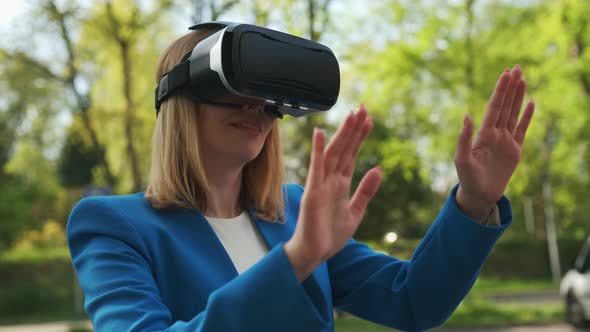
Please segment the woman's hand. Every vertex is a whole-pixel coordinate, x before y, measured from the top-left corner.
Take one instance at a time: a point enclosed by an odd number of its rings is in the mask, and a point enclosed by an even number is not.
[[[520,160],[522,147],[528,127],[533,115],[535,106],[533,100],[529,101],[520,122],[518,119],[526,90],[526,84],[520,68],[517,64],[513,70],[507,69],[501,75],[491,98],[481,126],[473,144],[471,142],[474,129],[473,119],[467,114],[464,119],[464,126],[460,134],[454,160],[460,183],[456,198],[458,206],[465,214],[478,221],[485,221],[503,194],[508,183]]]
[[[349,198],[351,180],[360,146],[372,128],[372,120],[362,104],[356,114],[351,112],[325,149],[323,131],[314,128],[310,167],[304,194],[302,198],[298,222],[293,237],[286,243],[284,248],[300,281],[308,277],[317,266],[341,250],[356,231],[368,204],[377,191],[382,179],[381,168],[376,167],[368,171],[361,181],[353,196]]]

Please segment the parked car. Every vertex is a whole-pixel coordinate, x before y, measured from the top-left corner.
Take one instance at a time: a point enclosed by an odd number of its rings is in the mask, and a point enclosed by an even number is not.
[[[575,261],[573,268],[567,272],[561,281],[560,288],[560,293],[565,301],[566,311],[566,320],[575,327],[584,328],[590,327],[590,236],[586,241],[579,253]]]

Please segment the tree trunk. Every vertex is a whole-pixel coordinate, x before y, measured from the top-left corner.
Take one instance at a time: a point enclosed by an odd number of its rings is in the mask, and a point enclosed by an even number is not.
[[[298,182],[304,184],[307,178],[308,170],[311,158],[311,148],[308,150],[303,147],[306,146],[311,147],[314,127],[322,127],[325,125],[324,114],[320,113],[316,114],[310,115],[304,118],[302,123],[297,131],[301,133],[302,139],[295,146],[295,150],[300,153],[303,152],[303,155],[298,159],[302,161],[299,167],[299,171],[296,173],[299,178]],[[311,41],[318,42],[321,36],[321,31],[316,29],[317,11],[317,0],[308,0],[308,34]],[[324,17],[327,17],[327,8],[330,0],[324,2],[323,6],[320,8]],[[327,23],[327,19],[326,18],[324,22],[324,28]]]
[[[98,156],[99,162],[102,166],[107,184],[111,189],[111,190],[115,187],[117,182],[115,177],[112,173],[110,169],[108,161],[106,157],[105,149],[103,147],[99,142],[95,131],[92,126],[91,120],[89,114],[87,110],[84,110],[79,113],[82,120],[83,125],[91,139],[92,145],[93,150],[95,155]]]
[[[475,0],[467,0],[465,5],[467,18],[467,24],[465,42],[466,63],[465,66],[465,75],[467,91],[467,111],[470,113],[474,112],[475,102],[474,98],[475,96],[475,80],[474,76],[475,58],[473,46],[472,32],[473,26],[474,17],[473,8]]]
[[[93,127],[91,118],[89,114],[90,106],[90,99],[89,95],[81,93],[76,86],[75,82],[79,75],[79,72],[76,63],[76,54],[72,45],[71,37],[65,22],[68,14],[59,10],[54,1],[51,0],[45,3],[45,8],[50,12],[50,18],[54,20],[58,25],[60,30],[60,36],[66,48],[68,56],[67,66],[68,72],[67,76],[60,79],[68,83],[67,85],[70,89],[76,98],[77,105],[83,125],[91,139],[92,147],[98,158],[103,169],[107,184],[111,189],[116,186],[117,181],[111,170],[105,151],[104,146],[98,141],[97,134]],[[49,67],[46,71],[50,72]]]
[[[554,284],[558,285],[561,277],[561,268],[560,264],[554,212],[553,205],[553,198],[551,184],[551,157],[554,145],[554,135],[555,121],[549,121],[546,127],[546,135],[544,141],[543,153],[544,165],[542,179],[542,189],[544,209],[544,215],[549,257],[551,270]]]
[[[127,146],[126,147],[131,169],[133,184],[133,192],[141,191],[143,187],[143,183],[137,154],[137,150],[134,143],[135,141],[133,135],[134,117],[135,107],[132,94],[132,68],[130,52],[130,42],[127,40],[120,40],[119,44],[121,52],[124,89],[124,94],[126,103],[125,116],[124,118],[125,134]]]

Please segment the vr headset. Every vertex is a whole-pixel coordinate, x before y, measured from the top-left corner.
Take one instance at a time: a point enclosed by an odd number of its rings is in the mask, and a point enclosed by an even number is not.
[[[336,103],[340,87],[340,75],[338,62],[332,51],[324,45],[305,39],[277,31],[248,24],[215,21],[190,26],[190,30],[206,28],[219,30],[198,43],[191,52],[187,53],[179,64],[161,78],[155,92],[156,117],[163,101],[174,94],[182,94],[199,103],[223,105],[228,107],[241,108],[245,105],[265,105],[264,109],[279,119],[286,114],[297,117],[328,110]]]

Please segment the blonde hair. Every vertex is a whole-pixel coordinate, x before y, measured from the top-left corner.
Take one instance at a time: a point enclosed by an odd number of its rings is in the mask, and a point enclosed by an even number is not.
[[[201,161],[202,157],[199,153],[198,124],[201,105],[182,95],[175,95],[162,102],[152,137],[152,152],[149,182],[144,196],[155,209],[178,208],[206,210],[207,204],[205,193],[210,189]],[[240,203],[244,209],[253,208],[254,213],[263,220],[284,222],[284,209],[282,185],[284,178],[284,172],[278,124],[276,120],[259,155],[243,168]],[[176,40],[165,50],[160,59],[157,70],[157,81],[181,61],[182,57],[193,49],[196,44],[216,31],[216,29],[201,29],[189,33]]]

